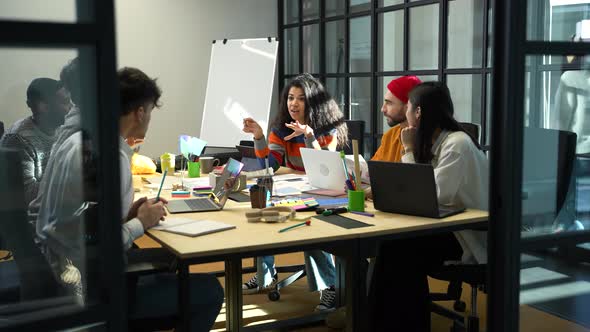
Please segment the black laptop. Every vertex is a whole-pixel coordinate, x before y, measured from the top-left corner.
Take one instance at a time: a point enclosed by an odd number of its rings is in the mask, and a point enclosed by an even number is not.
[[[436,186],[434,176],[434,170],[430,164],[419,164],[399,163],[376,161],[368,161],[371,187],[375,209],[386,212],[403,214],[434,218],[444,218],[465,211],[464,208],[445,206],[438,206]]]

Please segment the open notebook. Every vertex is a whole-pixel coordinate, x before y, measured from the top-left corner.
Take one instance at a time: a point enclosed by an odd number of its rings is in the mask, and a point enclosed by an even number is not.
[[[215,221],[209,220],[197,220],[181,218],[171,218],[161,221],[159,225],[152,228],[152,229],[170,232],[193,237],[227,230],[236,228],[236,226]]]

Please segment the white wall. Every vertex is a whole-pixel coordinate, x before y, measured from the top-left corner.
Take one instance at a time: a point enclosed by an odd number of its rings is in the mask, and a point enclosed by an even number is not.
[[[72,23],[77,22],[77,15],[76,0],[53,0],[49,1],[45,0],[30,0],[22,1],[0,0],[0,18],[13,20],[42,21]]]
[[[178,135],[182,133],[198,136],[200,131],[210,57],[212,39],[277,36],[277,0],[116,0],[116,37],[118,65],[138,67],[152,77],[157,77],[163,92],[163,108],[154,112],[147,139],[140,153],[156,157],[164,152],[176,153],[178,149]],[[48,77],[58,79],[61,68],[77,54],[76,50],[8,49],[0,48],[0,121],[4,121],[6,129],[18,119],[31,115],[25,103],[26,88],[32,79],[39,77]],[[14,17],[55,21],[75,21],[75,5],[73,0],[60,0],[49,10],[31,12],[31,8],[39,8],[18,1],[0,2],[0,17]],[[273,94],[276,99],[278,82],[275,78],[275,90]],[[272,108],[276,108],[277,101],[273,99]]]
[[[163,92],[162,98],[163,108],[153,113],[149,131],[141,153],[150,156],[157,156],[165,152],[178,153],[178,135],[182,133],[199,136],[206,89],[212,39],[229,39],[273,36],[277,36],[277,0],[173,0],[116,0],[116,21],[118,56],[118,66],[131,66],[138,67],[152,77],[157,77]],[[275,78],[275,90],[279,82]],[[278,103],[274,99],[273,106]]]
[[[59,80],[59,74],[63,66],[71,59],[77,56],[77,50],[71,49],[50,49],[0,48],[0,121],[4,122],[6,130],[17,120],[32,114],[26,104],[26,90],[31,81],[36,78],[43,77],[47,77]]]

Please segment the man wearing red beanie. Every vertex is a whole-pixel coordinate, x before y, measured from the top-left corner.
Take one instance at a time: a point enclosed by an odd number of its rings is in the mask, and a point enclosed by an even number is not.
[[[400,139],[401,131],[407,124],[405,115],[409,92],[417,85],[422,82],[415,76],[404,76],[393,80],[387,85],[388,91],[385,92],[384,101],[381,111],[384,115],[389,126],[392,127],[382,136],[381,144],[371,160],[394,162],[400,162],[403,152],[403,146]]]

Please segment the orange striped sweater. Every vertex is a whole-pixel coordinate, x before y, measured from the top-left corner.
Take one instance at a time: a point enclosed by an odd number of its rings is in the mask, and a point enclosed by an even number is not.
[[[283,139],[292,132],[290,129],[280,129],[273,128],[270,133],[267,145],[264,137],[258,140],[254,140],[255,146],[255,152],[262,165],[264,165],[264,159],[269,155],[269,165],[275,170],[283,165],[289,168],[300,171],[305,171],[299,148],[305,147],[308,148],[313,148],[313,143],[316,139],[320,146],[325,150],[335,137],[336,132],[335,128],[325,133],[316,133],[314,137],[306,139],[303,134],[287,141]]]

